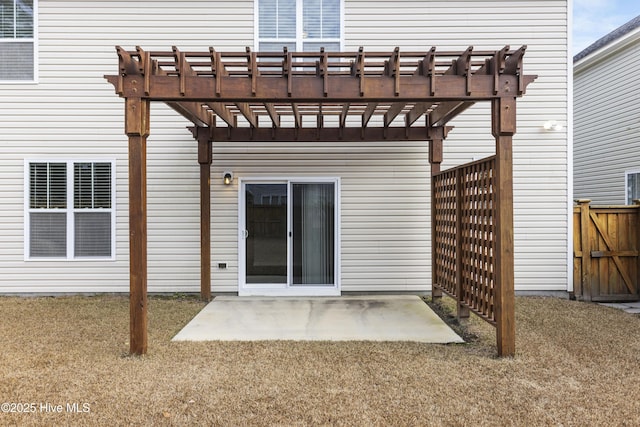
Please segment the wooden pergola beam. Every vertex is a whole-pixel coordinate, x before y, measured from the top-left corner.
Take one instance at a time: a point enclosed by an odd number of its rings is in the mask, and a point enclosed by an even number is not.
[[[251,109],[249,103],[243,102],[239,102],[241,103],[236,103],[236,106],[241,113],[250,124],[252,127],[257,128],[258,126],[258,120],[256,115]]]
[[[422,115],[426,113],[431,106],[431,104],[427,102],[417,102],[411,110],[407,113],[406,118],[406,127],[413,125]]]
[[[363,115],[362,116],[362,128],[366,128],[372,116],[376,109],[378,104],[374,102],[368,104]]]
[[[390,108],[387,111],[384,116],[384,127],[388,127],[391,123],[400,113],[403,109],[405,107],[406,103],[401,102],[397,102],[397,103],[392,104]]]
[[[295,127],[298,128],[302,128],[302,118],[297,104],[292,102],[291,107],[295,122]]]
[[[344,103],[343,106],[339,119],[339,126],[342,128],[346,127],[346,122],[350,106],[350,103]]]
[[[212,111],[232,128],[235,128],[237,125],[235,117],[231,111],[226,107],[224,103],[220,102],[211,102],[207,104],[207,105]]]
[[[433,126],[443,126],[455,117],[474,104],[475,103],[470,102],[447,101],[440,104],[429,114],[429,123]]]
[[[264,103],[265,109],[266,109],[274,127],[280,127],[280,117],[277,112],[273,103]]]
[[[424,126],[402,127],[369,127],[365,128],[343,127],[315,127],[281,128],[259,128],[239,127],[235,128],[221,127],[214,128],[212,132],[214,141],[236,142],[257,141],[269,141],[276,140],[285,142],[302,141],[323,141],[327,142],[344,141],[362,142],[387,140],[392,141],[425,141],[425,136],[430,128]]]
[[[172,76],[156,76],[151,78],[155,83],[151,85],[148,98],[163,102],[182,101],[212,102],[213,98],[203,94],[215,94],[219,84],[221,94],[214,99],[221,101],[274,103],[284,99],[289,102],[308,103],[319,102],[350,103],[375,101],[379,103],[390,102],[414,102],[418,100],[436,102],[451,100],[477,102],[508,95],[519,86],[517,76],[508,74],[500,74],[494,83],[494,76],[485,74],[479,75],[474,74],[469,77],[467,90],[467,77],[456,75],[442,75],[434,77],[435,89],[432,94],[429,80],[421,76],[400,76],[397,92],[394,79],[365,77],[362,84],[364,95],[360,92],[361,85],[358,79],[345,79],[341,76],[331,75],[327,76],[327,90],[325,95],[322,79],[311,79],[301,76],[285,78],[258,76],[255,96],[253,93],[251,80],[231,76],[214,78],[207,78],[192,76],[185,77],[184,94],[180,90],[180,81]],[[139,77],[127,75],[122,78],[122,97],[137,97],[137,91],[132,91],[138,84]],[[522,76],[524,88],[535,79],[531,76]],[[292,80],[290,93],[287,80]]]
[[[210,126],[212,118],[211,114],[199,103],[195,102],[167,102],[166,104],[181,115],[186,118],[197,126]]]

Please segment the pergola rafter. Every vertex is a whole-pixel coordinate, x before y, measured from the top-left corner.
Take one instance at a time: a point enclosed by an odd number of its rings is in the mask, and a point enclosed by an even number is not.
[[[365,52],[362,47],[356,52],[276,52],[219,52],[213,48],[200,52],[184,52],[175,47],[168,51],[126,50],[118,46],[119,74],[105,76],[125,102],[125,131],[129,138],[131,290],[131,353],[146,353],[146,190],[140,188],[146,187],[146,139],[149,134],[149,110],[151,102],[163,102],[194,124],[193,135],[198,142],[198,159],[201,169],[201,281],[203,298],[210,298],[210,167],[213,160],[211,145],[216,141],[343,141],[353,143],[371,141],[429,141],[431,172],[434,177],[439,174],[442,157],[442,142],[451,128],[446,124],[476,102],[490,102],[492,106],[492,132],[496,140],[495,173],[497,190],[492,195],[495,214],[488,217],[497,222],[492,235],[498,253],[487,262],[495,263],[491,286],[496,288],[496,317],[489,320],[498,328],[498,353],[504,356],[515,351],[513,321],[513,260],[511,138],[515,131],[515,100],[537,76],[523,75],[522,64],[525,46],[513,51],[508,46],[496,51],[477,51],[470,47],[463,52],[437,51],[435,47],[425,52]],[[456,291],[438,283],[439,248],[432,242],[434,297],[442,290],[451,294]],[[461,300],[459,305],[477,312],[474,305]],[[454,275],[466,271],[459,265]],[[432,207],[436,199],[432,185]]]

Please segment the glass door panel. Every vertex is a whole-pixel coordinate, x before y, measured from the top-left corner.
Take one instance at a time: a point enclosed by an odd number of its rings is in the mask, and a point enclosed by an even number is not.
[[[246,184],[245,188],[246,224],[245,238],[246,258],[246,284],[287,284],[288,273],[287,268],[287,252],[288,236],[287,227],[288,209],[287,184]]]
[[[303,286],[334,285],[335,253],[335,187],[333,183],[292,183],[292,223],[293,231],[292,254],[292,285]]]

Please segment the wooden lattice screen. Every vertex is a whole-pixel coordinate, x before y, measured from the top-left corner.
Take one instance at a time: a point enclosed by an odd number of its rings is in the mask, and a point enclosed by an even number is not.
[[[460,310],[469,309],[493,325],[496,321],[494,276],[496,243],[495,239],[494,224],[495,155],[488,158],[450,169],[434,175],[435,227],[434,243],[435,259],[434,270],[435,286],[456,300]]]

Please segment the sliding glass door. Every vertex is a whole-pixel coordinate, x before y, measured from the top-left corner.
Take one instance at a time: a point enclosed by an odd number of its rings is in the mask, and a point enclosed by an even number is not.
[[[335,227],[334,183],[326,183],[292,184],[293,200],[292,224],[293,228],[293,264],[292,285],[298,286],[311,285],[334,285]]]
[[[339,292],[337,284],[337,199],[336,180],[315,182],[290,180],[281,182],[269,182],[249,181],[241,184],[240,258],[240,294],[326,294]]]
[[[275,283],[286,284],[288,275],[287,268],[288,231],[287,220],[287,184],[245,184],[246,218],[245,233],[244,233],[246,249],[246,283]]]

